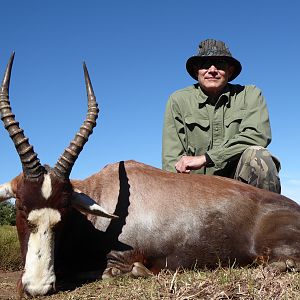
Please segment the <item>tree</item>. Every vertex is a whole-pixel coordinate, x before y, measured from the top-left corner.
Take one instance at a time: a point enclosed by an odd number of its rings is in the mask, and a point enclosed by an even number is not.
[[[15,225],[16,221],[16,212],[15,207],[11,202],[7,201],[8,202],[0,203],[0,225]]]

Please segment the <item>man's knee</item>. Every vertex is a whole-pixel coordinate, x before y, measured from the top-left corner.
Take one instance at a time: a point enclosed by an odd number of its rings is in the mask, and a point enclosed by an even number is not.
[[[271,154],[267,149],[259,146],[251,146],[246,149],[242,154],[237,167],[234,178],[240,181],[242,181],[257,187],[279,193],[281,192],[281,188],[280,181],[278,174],[280,168],[280,164],[278,160],[274,157]]]

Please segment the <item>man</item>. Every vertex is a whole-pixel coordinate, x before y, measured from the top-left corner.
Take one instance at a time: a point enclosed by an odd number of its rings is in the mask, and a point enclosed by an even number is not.
[[[260,188],[280,193],[281,189],[279,175],[280,163],[266,148],[271,141],[271,132],[268,112],[265,100],[260,90],[254,86],[244,86],[228,83],[237,77],[240,73],[242,68],[240,62],[232,56],[224,42],[211,39],[200,42],[198,55],[188,58],[186,68],[191,77],[199,82],[193,85],[177,91],[170,96],[167,104],[164,121],[162,159],[164,170],[183,173],[213,174],[233,178]]]

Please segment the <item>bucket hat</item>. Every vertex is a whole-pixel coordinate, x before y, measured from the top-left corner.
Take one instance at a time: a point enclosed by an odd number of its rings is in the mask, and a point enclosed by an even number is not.
[[[241,63],[236,59],[232,55],[228,48],[224,42],[212,39],[206,39],[200,43],[198,52],[196,55],[189,58],[186,63],[186,68],[188,73],[193,79],[198,80],[197,71],[202,62],[208,58],[216,58],[226,60],[230,65],[234,67],[234,71],[228,81],[231,81],[237,77],[240,73],[242,69]]]

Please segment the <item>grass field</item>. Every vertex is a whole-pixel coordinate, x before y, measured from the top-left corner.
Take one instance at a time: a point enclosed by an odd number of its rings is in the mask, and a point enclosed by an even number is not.
[[[20,269],[22,264],[21,259],[19,244],[19,243],[15,226],[2,225],[4,226],[0,226],[0,270],[18,270]]]
[[[163,271],[158,275],[146,279],[142,278],[136,279],[125,277],[118,278],[111,280],[101,280],[90,283],[83,284],[82,286],[65,291],[61,291],[53,295],[44,297],[39,297],[34,299],[70,300],[99,299],[117,299],[128,300],[137,299],[141,300],[156,299],[164,300],[171,299],[177,300],[200,299],[256,299],[261,300],[270,299],[275,300],[290,299],[295,300],[300,299],[300,273],[276,273],[260,266],[256,268],[218,268],[212,271],[200,271],[200,270],[176,272]],[[0,229],[0,270],[16,270],[20,268],[21,264],[18,242],[15,227],[3,226]],[[1,272],[0,273],[0,299],[16,299],[15,283],[20,275],[19,271],[14,278],[13,273]],[[5,295],[5,298],[1,298],[1,295]]]

